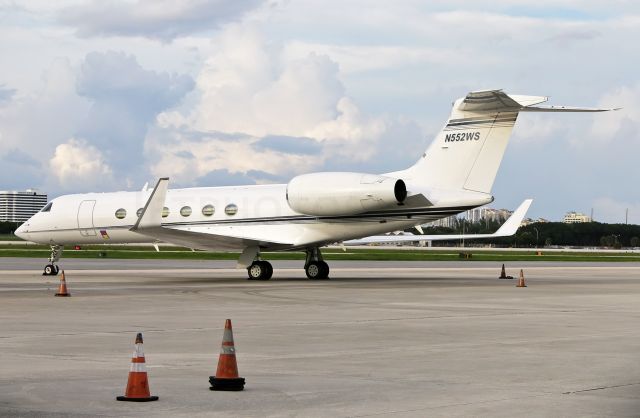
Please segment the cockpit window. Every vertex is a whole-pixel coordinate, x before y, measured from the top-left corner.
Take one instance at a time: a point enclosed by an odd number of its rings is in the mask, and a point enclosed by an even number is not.
[[[51,210],[53,202],[49,202],[42,210],[41,208],[41,212],[49,212]]]

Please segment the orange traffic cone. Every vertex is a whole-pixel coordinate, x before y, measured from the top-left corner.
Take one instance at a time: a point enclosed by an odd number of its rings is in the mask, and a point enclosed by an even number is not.
[[[142,333],[138,333],[135,342],[135,350],[132,357],[130,370],[126,389],[125,396],[119,396],[115,399],[119,401],[127,401],[142,402],[155,401],[160,398],[157,396],[151,396],[149,388],[145,360],[143,349],[143,342]]]
[[[209,380],[211,385],[210,390],[238,391],[243,390],[245,382],[244,378],[239,377],[236,359],[231,320],[227,318],[225,325],[222,344],[216,374],[215,376],[211,376]]]
[[[60,280],[59,289],[55,296],[62,297],[67,297],[71,296],[67,289],[64,270],[63,269],[62,274]]]
[[[519,281],[516,287],[527,287],[525,283],[525,280],[522,268],[520,271]]]

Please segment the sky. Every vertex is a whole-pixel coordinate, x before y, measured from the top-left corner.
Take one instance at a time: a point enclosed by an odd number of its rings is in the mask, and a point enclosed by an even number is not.
[[[513,209],[528,196],[535,200],[528,215],[560,221],[566,211],[592,212],[598,222],[624,222],[627,208],[630,223],[640,223],[639,161],[640,153],[640,3],[627,0],[596,1],[520,0],[471,1],[293,0],[38,0],[28,1],[0,0],[0,190],[38,189],[51,195],[93,191],[137,190],[163,176],[171,177],[171,187],[282,183],[299,174],[316,171],[352,171],[380,173],[406,168],[417,160],[446,121],[453,101],[471,91],[498,87],[513,94],[550,96],[549,105],[623,107],[620,111],[603,114],[520,114],[493,190],[496,200],[491,207]]]

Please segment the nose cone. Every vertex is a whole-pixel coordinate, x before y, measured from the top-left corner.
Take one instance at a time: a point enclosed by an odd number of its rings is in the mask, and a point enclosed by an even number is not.
[[[16,236],[24,240],[28,240],[28,235],[26,232],[26,226],[25,228],[26,223],[23,223],[14,233]]]

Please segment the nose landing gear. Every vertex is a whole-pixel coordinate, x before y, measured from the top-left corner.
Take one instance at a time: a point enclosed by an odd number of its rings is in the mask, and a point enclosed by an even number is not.
[[[61,256],[63,250],[63,246],[57,245],[51,245],[51,254],[48,260],[50,262],[45,267],[42,275],[47,276],[54,276],[58,275],[60,269],[56,264],[59,260]]]

